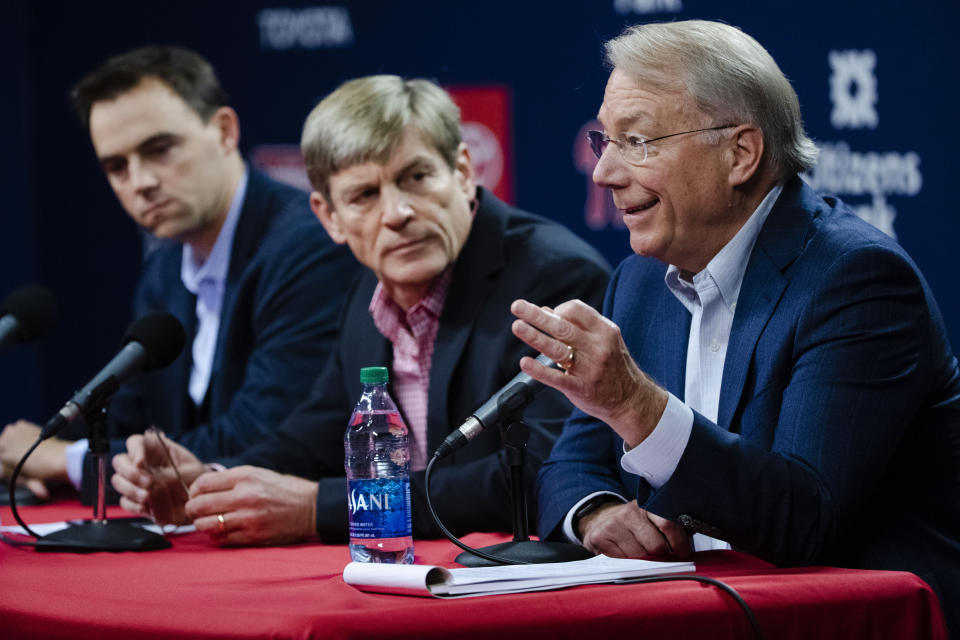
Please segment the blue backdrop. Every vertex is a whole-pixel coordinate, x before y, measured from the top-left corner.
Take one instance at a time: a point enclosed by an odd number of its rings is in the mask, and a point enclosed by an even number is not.
[[[109,55],[151,42],[193,47],[213,62],[241,117],[243,151],[271,170],[296,180],[296,167],[288,166],[304,117],[316,101],[346,78],[378,72],[430,77],[451,88],[492,88],[505,97],[506,126],[499,134],[506,183],[516,204],[564,222],[617,262],[629,252],[626,234],[606,209],[606,194],[592,190],[580,133],[599,108],[607,73],[601,61],[601,43],[634,22],[697,17],[719,19],[743,28],[769,49],[798,91],[808,131],[823,148],[822,161],[807,178],[816,187],[856,204],[863,216],[901,241],[927,276],[939,300],[955,343],[960,333],[960,312],[951,257],[960,225],[948,192],[957,149],[956,46],[950,43],[960,10],[954,3],[926,0],[909,3],[859,0],[755,3],[742,0],[567,0],[563,2],[341,2],[334,4],[247,2],[33,2],[13,0],[0,9],[0,57],[6,88],[0,108],[3,119],[3,231],[0,237],[0,296],[28,281],[41,281],[55,290],[62,316],[55,334],[39,345],[0,353],[0,423],[22,416],[43,420],[110,358],[130,317],[128,306],[142,251],[142,239],[113,196],[94,158],[88,137],[71,113],[67,97],[71,84]]]

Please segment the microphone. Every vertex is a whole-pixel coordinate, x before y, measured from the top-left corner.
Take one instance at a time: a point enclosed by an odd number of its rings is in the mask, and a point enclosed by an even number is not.
[[[513,416],[532,402],[536,393],[540,391],[544,385],[521,371],[464,421],[462,425],[448,436],[435,452],[434,458],[441,458],[461,448],[476,437],[482,431],[497,425]],[[535,360],[548,367],[555,366],[554,360],[541,353]]]
[[[140,373],[165,368],[177,358],[185,345],[185,332],[179,320],[169,312],[155,312],[140,317],[131,324],[124,336],[122,349],[99,373],[70,399],[46,424],[41,431],[41,440],[53,436],[78,417],[98,406],[118,389],[120,384]]]
[[[54,297],[47,288],[37,284],[32,284],[20,288],[8,295],[0,305],[0,345],[31,342],[42,337],[55,325],[57,312]]]

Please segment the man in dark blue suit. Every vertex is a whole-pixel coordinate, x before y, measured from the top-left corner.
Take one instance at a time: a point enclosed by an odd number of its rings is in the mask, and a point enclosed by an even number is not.
[[[822,564],[915,571],[937,591],[955,635],[960,633],[960,377],[935,300],[917,267],[898,244],[859,219],[839,200],[817,196],[797,175],[813,165],[817,149],[803,132],[797,97],[767,51],[740,30],[718,23],[695,21],[636,26],[606,45],[612,69],[598,118],[606,130],[588,134],[599,159],[593,180],[611,189],[636,254],[619,265],[608,288],[603,317],[575,300],[548,310],[521,300],[514,303],[515,335],[565,366],[566,372],[548,369],[525,357],[522,370],[565,394],[576,407],[538,480],[541,536],[579,541],[592,551],[618,556],[689,552],[702,549],[736,547],[781,564]]]
[[[123,438],[155,425],[203,457],[236,455],[265,438],[304,397],[335,342],[337,319],[344,295],[358,268],[349,251],[334,244],[309,209],[308,195],[248,168],[238,150],[239,122],[209,63],[191,51],[169,47],[146,47],[113,57],[81,80],[73,91],[73,102],[83,124],[88,128],[96,155],[121,204],[136,223],[159,241],[147,258],[134,297],[134,314],[163,310],[173,313],[186,329],[189,345],[171,366],[126,385],[112,400],[109,417],[115,452],[123,451]],[[81,472],[86,443],[55,439],[45,442],[28,461],[26,472],[34,478],[90,481],[96,474]],[[22,422],[7,428],[0,442],[3,457],[15,457],[36,438],[36,426]]]

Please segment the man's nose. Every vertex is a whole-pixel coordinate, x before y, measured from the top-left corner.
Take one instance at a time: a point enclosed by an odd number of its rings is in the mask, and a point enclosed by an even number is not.
[[[416,214],[408,197],[402,191],[396,190],[385,190],[383,198],[384,206],[384,223],[391,228],[399,228],[406,224]]]
[[[159,183],[156,173],[153,169],[146,164],[136,159],[130,161],[129,167],[131,184],[137,192],[145,191],[156,187]]]
[[[611,143],[607,145],[594,168],[592,175],[593,182],[599,186],[613,188],[626,186],[629,181],[629,172],[615,145]]]

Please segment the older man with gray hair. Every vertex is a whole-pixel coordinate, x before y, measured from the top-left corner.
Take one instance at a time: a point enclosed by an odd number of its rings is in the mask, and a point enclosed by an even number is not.
[[[704,20],[634,26],[606,45],[611,72],[598,118],[605,130],[588,134],[598,160],[593,181],[610,189],[626,223],[634,253],[614,271],[602,316],[576,300],[549,309],[523,300],[514,304],[516,336],[554,359],[572,352],[575,362],[563,375],[525,357],[521,369],[564,394],[577,407],[540,475],[540,535],[581,541],[589,550],[619,556],[688,552],[701,549],[736,547],[781,564],[824,564],[914,571],[938,592],[954,634],[960,634],[960,376],[937,305],[920,271],[899,245],[861,220],[838,199],[820,197],[797,175],[813,165],[817,149],[802,130],[798,98],[771,56],[752,38],[734,27]]]
[[[508,206],[475,184],[469,148],[460,140],[460,112],[447,93],[431,82],[383,75],[347,81],[315,107],[304,125],[302,148],[312,186],[311,206],[335,242],[346,245],[367,269],[349,293],[340,327],[340,342],[308,399],[279,428],[276,436],[234,459],[219,461],[230,469],[205,473],[200,461],[176,445],[170,452],[189,488],[189,496],[169,481],[175,477],[155,439],[130,438],[127,453],[116,457],[114,483],[126,508],[152,514],[163,521],[191,521],[221,544],[275,544],[320,536],[321,541],[344,542],[347,536],[347,486],[344,474],[343,436],[361,388],[359,372],[363,366],[389,365],[394,394],[411,432],[413,527],[416,538],[440,534],[425,506],[424,468],[428,457],[458,425],[516,374],[520,357],[533,352],[510,334],[510,302],[524,296],[548,307],[577,296],[599,307],[609,270],[599,254],[560,225]],[[498,433],[489,430],[435,467],[430,494],[445,525],[455,533],[511,529],[510,477]],[[561,394],[548,389],[527,408],[524,418],[531,428],[527,459],[529,486],[572,407]]]

